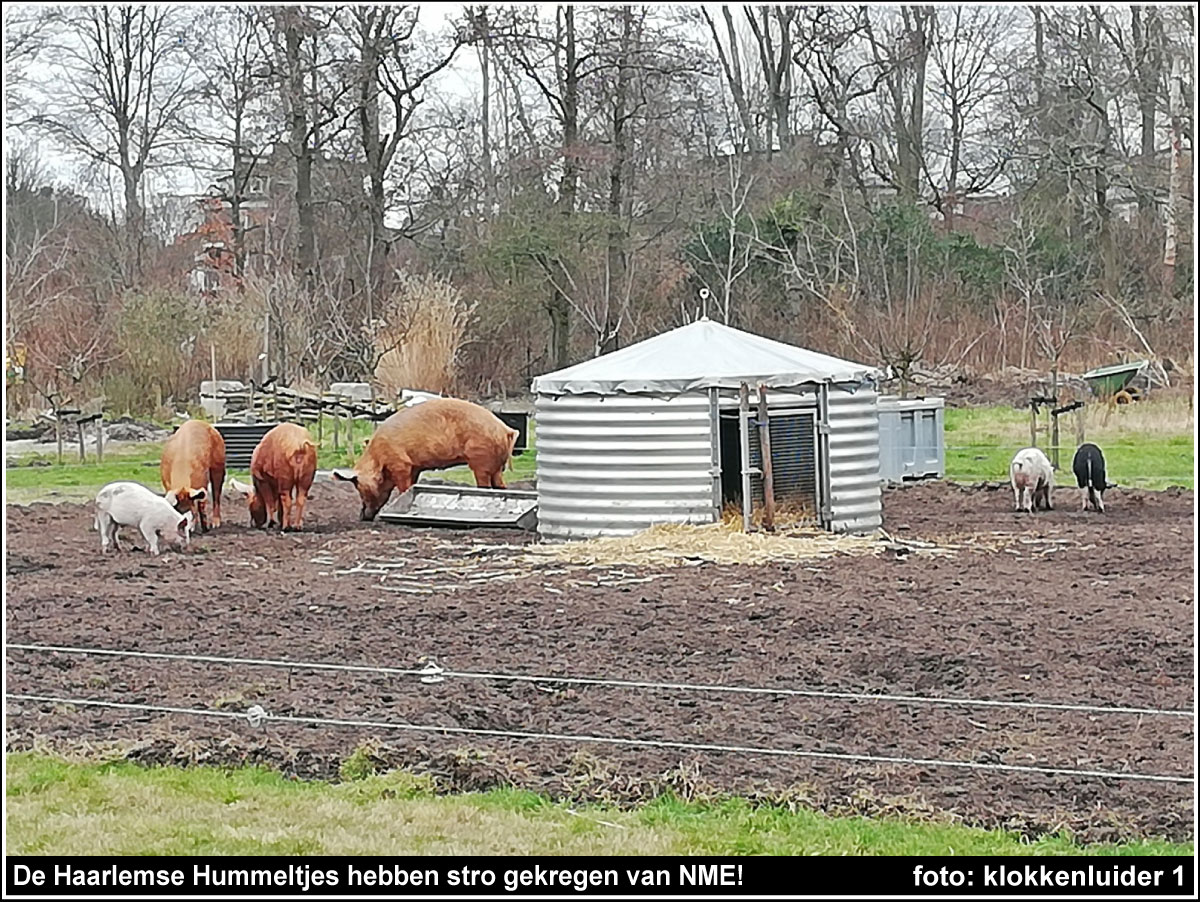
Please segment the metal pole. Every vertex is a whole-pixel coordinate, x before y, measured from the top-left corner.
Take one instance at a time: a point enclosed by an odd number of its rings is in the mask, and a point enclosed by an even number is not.
[[[752,503],[751,484],[750,448],[749,433],[750,408],[749,403],[749,387],[747,383],[741,383],[739,391],[739,438],[741,454],[742,476],[742,492],[743,526],[744,532],[751,532]]]
[[[760,447],[761,451],[765,507],[763,525],[765,530],[774,531],[775,503],[773,492],[773,474],[769,427],[769,412],[765,385],[760,383],[758,387],[758,404]]]

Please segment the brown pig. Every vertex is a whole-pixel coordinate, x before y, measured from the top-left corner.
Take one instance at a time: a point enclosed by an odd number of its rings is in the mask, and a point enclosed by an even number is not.
[[[506,488],[501,473],[510,462],[518,431],[509,427],[485,408],[463,400],[438,398],[398,411],[383,422],[375,432],[362,456],[352,471],[333,471],[334,478],[355,483],[362,501],[361,519],[371,521],[387,502],[394,489],[403,492],[412,486],[422,472],[465,464],[473,471],[478,487]]]
[[[271,527],[278,524],[281,529],[301,529],[307,496],[314,479],[317,465],[317,449],[307,429],[295,424],[281,423],[266,433],[253,452],[250,469],[253,485],[244,485],[235,479],[231,480],[234,489],[246,496],[253,527],[262,527],[269,519]]]
[[[198,420],[188,420],[182,424],[164,445],[160,466],[162,484],[167,491],[166,500],[181,512],[194,510],[202,532],[208,531],[207,498],[212,498],[212,527],[219,527],[221,517],[221,494],[225,473],[225,443],[219,432],[208,423]]]

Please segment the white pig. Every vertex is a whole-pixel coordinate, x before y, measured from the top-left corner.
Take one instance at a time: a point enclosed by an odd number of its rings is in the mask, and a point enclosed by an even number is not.
[[[100,532],[103,552],[107,553],[110,543],[119,552],[118,531],[121,526],[136,526],[145,538],[151,554],[159,555],[159,538],[177,545],[188,546],[192,524],[191,512],[181,514],[165,499],[144,486],[133,482],[116,482],[102,487],[96,498],[95,528]]]
[[[1053,486],[1053,469],[1048,458],[1040,449],[1029,447],[1017,452],[1010,465],[1010,476],[1015,498],[1016,511],[1032,512],[1040,507],[1045,510],[1052,510],[1051,493]]]

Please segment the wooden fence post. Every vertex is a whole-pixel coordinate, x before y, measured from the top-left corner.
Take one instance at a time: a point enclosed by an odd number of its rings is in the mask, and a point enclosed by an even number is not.
[[[747,383],[741,383],[739,390],[739,436],[742,472],[741,477],[742,494],[743,532],[750,533],[752,526],[752,490],[750,470],[749,415],[750,411],[749,400],[749,387]]]
[[[765,505],[763,527],[769,532],[773,532],[775,527],[775,501],[773,493],[773,471],[771,453],[769,425],[769,412],[765,385],[760,383],[758,387],[758,404],[760,445],[762,461],[764,496]]]

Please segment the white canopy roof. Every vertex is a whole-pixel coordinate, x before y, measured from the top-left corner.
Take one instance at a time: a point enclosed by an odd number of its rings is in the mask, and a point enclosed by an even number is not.
[[[535,394],[674,394],[713,387],[735,389],[743,382],[775,388],[788,388],[821,383],[857,383],[880,376],[875,368],[799,348],[702,319],[625,348],[534,379],[532,389]]]

